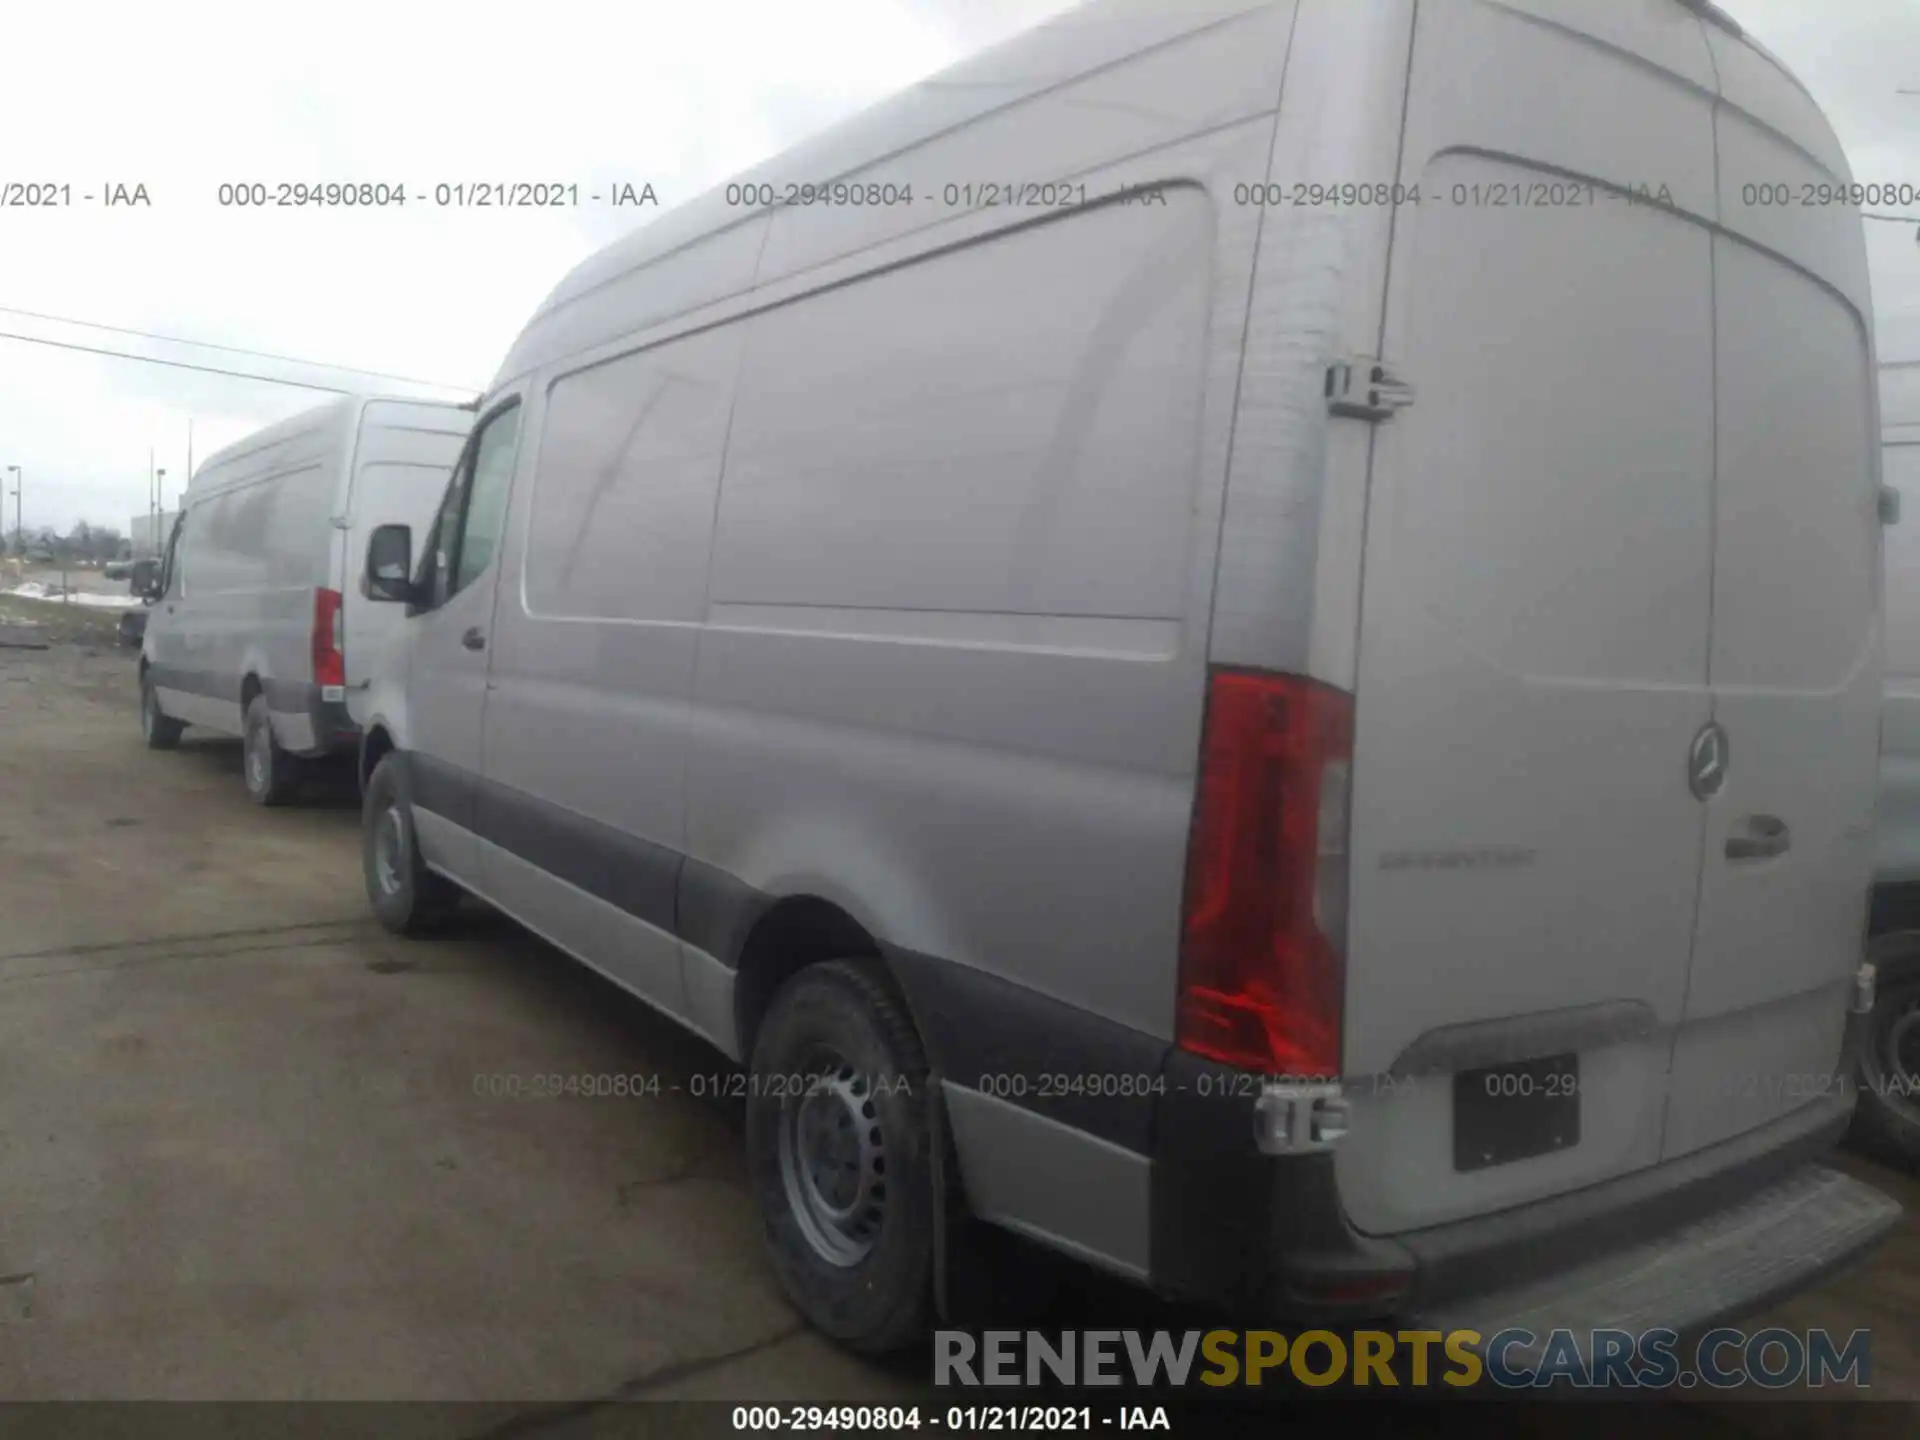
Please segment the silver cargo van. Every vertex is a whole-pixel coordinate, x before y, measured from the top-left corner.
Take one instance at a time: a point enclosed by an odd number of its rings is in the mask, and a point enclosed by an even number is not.
[[[475,414],[457,405],[346,396],[258,432],[210,457],[191,477],[151,599],[140,664],[142,730],[151,748],[172,749],[188,724],[244,738],[244,780],[253,799],[270,806],[289,799],[301,779],[303,760],[356,751],[368,677],[377,652],[400,618],[391,606],[371,605],[359,594],[357,568],[371,531],[383,523],[425,525],[436,506]]]
[[[1878,474],[1867,265],[1856,211],[1758,204],[1759,186],[1845,181],[1847,161],[1808,94],[1710,6],[1657,0],[1186,0],[1092,4],[906,93],[589,258],[541,306],[505,360],[432,528],[370,537],[368,588],[409,612],[375,683],[365,741],[365,875],[376,914],[405,932],[472,891],[747,1063],[747,1150],[774,1267],[811,1322],[863,1350],[900,1345],[924,1322],[955,1214],[989,1220],[1166,1293],[1315,1318],[1396,1315],[1440,1326],[1686,1324],[1808,1280],[1885,1233],[1898,1206],[1818,1161],[1849,1123],[1844,1065],[1868,903],[1880,683]]]

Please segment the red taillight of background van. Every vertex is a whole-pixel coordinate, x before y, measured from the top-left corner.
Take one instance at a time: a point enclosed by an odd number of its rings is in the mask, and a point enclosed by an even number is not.
[[[339,687],[345,684],[342,626],[342,593],[336,590],[320,588],[315,591],[311,644],[312,652],[313,684]]]
[[[1340,1074],[1344,959],[1347,793],[1353,730],[1352,697],[1308,678],[1218,668],[1210,673],[1187,871],[1175,1043],[1183,1049],[1219,1062],[1267,1074],[1333,1078]]]

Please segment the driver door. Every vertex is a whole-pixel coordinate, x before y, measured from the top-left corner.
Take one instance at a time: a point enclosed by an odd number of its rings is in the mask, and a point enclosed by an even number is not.
[[[417,835],[425,860],[464,884],[478,881],[474,819],[489,661],[489,638],[499,566],[496,561],[518,449],[521,401],[516,393],[500,400],[476,426],[454,474],[422,560],[423,611],[414,622],[408,678],[409,766]]]

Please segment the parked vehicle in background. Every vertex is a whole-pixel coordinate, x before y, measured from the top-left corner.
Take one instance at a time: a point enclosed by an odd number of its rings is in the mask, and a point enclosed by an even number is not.
[[[459,405],[349,396],[270,427],[209,457],[191,478],[167,546],[162,574],[146,592],[156,600],[146,623],[140,667],[142,724],[150,746],[170,749],[188,724],[243,737],[247,790],[261,804],[280,804],[295,792],[305,759],[355,751],[369,666],[397,620],[391,608],[364,602],[357,567],[369,533],[383,523],[423,526],[431,516],[473,416]]]
[[[1876,1005],[1859,1057],[1860,1098],[1852,1131],[1862,1147],[1909,1165],[1920,1165],[1920,518],[1910,516],[1889,531],[1885,551],[1885,699],[1882,713],[1877,862],[1868,958],[1876,970]],[[1920,362],[1905,362],[1880,368],[1880,405],[1884,482],[1903,507],[1920,503]]]
[[[117,623],[117,638],[122,645],[136,648],[141,646],[147,626],[148,615],[159,589],[161,561],[158,557],[142,557],[115,563],[122,567],[122,576],[113,578],[126,578],[130,592],[139,602],[138,608],[130,607],[121,613]]]
[[[1796,81],[1715,12],[1670,0],[1412,4],[1404,0],[1218,0],[1177,6],[1093,4],[940,77],[601,251],[561,282],[509,352],[431,527],[373,532],[366,584],[409,616],[374,684],[363,750],[365,871],[373,911],[394,931],[429,928],[462,890],[491,902],[748,1064],[746,1146],[773,1267],[803,1315],[862,1351],[911,1343],[968,1212],[1168,1294],[1306,1320],[1396,1316],[1425,1329],[1700,1324],[1854,1258],[1897,1221],[1893,1200],[1818,1161],[1850,1121],[1842,1071],[1869,887],[1879,698],[1878,475],[1866,257],[1857,211],[1743,205],[1747,181],[1847,179],[1834,133]],[[872,204],[777,204],[826,178]],[[1365,182],[1366,202],[1315,203],[1306,181]]]

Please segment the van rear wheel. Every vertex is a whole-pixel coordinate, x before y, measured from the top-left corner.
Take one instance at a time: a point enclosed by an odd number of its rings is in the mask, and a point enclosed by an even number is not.
[[[177,747],[185,727],[184,723],[166,715],[161,708],[156,689],[149,675],[143,672],[140,682],[140,712],[143,737],[148,748],[158,750],[169,750]]]
[[[418,936],[440,928],[459,902],[460,890],[448,880],[427,867],[417,845],[410,794],[402,765],[391,754],[381,760],[369,778],[364,795],[362,827],[363,871],[371,907],[380,923],[392,933]]]
[[[1849,1136],[1859,1148],[1911,1169],[1920,1169],[1920,929],[1881,934],[1870,942],[1867,954],[1876,967],[1876,1006],[1867,1018],[1858,1060],[1859,1093]]]
[[[778,992],[753,1047],[745,1127],[750,1181],[762,1213],[769,1259],[789,1299],[812,1326],[859,1353],[886,1354],[909,1346],[924,1334],[930,1315],[935,1231],[928,1069],[919,1037],[881,968],[872,961],[839,960],[805,968]]]
[[[270,711],[264,694],[255,694],[248,703],[243,717],[243,775],[249,795],[262,806],[284,805],[298,789],[302,776],[300,761],[281,747],[273,733]]]

